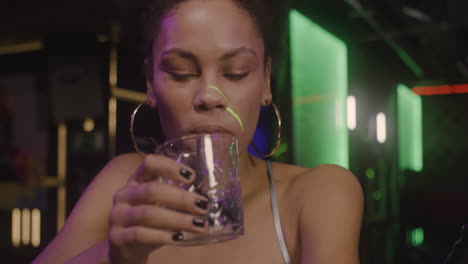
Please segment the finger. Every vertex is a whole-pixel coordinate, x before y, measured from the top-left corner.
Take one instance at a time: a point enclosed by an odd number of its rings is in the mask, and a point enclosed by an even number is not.
[[[162,205],[189,213],[194,214],[207,214],[209,200],[205,197],[196,193],[184,190],[175,186],[153,181],[125,188],[115,194],[114,199],[114,204],[120,204],[118,203],[133,205],[151,204],[154,205]]]
[[[195,176],[195,172],[189,167],[179,163],[169,158],[165,157],[161,155],[147,155],[142,162],[140,166],[131,178],[131,180],[139,183],[151,181],[162,177],[168,180],[172,180],[179,183],[189,184],[194,180]]]
[[[201,216],[192,215],[175,211],[170,209],[149,205],[140,205],[140,206],[125,208],[113,212],[113,217],[120,220],[119,226],[129,227],[134,226],[139,226],[150,227],[155,229],[170,230],[174,231],[177,230],[181,230],[199,233],[203,233],[208,231],[208,222],[205,217]]]
[[[162,230],[155,229],[147,227],[139,226],[132,226],[134,227],[122,228],[112,228],[109,234],[109,238],[112,244],[118,247],[135,247],[133,248],[144,246],[160,247],[164,245],[172,245],[181,240],[180,232],[174,232]]]

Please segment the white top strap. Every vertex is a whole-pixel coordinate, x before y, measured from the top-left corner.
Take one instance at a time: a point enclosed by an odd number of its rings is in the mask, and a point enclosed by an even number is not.
[[[291,264],[290,258],[286,245],[282,230],[279,212],[279,209],[277,201],[276,194],[272,177],[272,171],[271,162],[267,160],[268,178],[270,191],[271,203],[272,210],[277,237],[283,258],[285,264]]]

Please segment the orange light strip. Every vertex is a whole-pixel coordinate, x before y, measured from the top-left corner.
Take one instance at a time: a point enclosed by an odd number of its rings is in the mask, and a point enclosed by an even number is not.
[[[412,90],[415,94],[420,95],[434,95],[453,94],[468,93],[468,84],[458,84],[457,85],[453,85],[431,86],[424,86],[416,87],[412,88]]]

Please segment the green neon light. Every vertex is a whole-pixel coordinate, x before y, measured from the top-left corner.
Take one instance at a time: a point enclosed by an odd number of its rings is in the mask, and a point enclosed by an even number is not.
[[[347,75],[347,49],[345,43],[329,33],[295,10],[291,10],[289,15],[290,27],[292,81],[293,115],[293,139],[295,159],[297,165],[309,167],[327,163],[337,164],[345,167],[349,167],[348,138],[348,131],[346,121]]]
[[[400,47],[394,39],[386,35],[387,34],[379,33],[383,39],[397,54],[400,58],[417,77],[420,78],[424,76],[424,71],[411,57],[404,49]],[[377,32],[382,32],[383,30],[376,22],[368,12],[364,10],[363,6],[358,1],[354,0],[344,0],[349,4],[357,11],[359,15],[363,17],[372,28]]]
[[[415,94],[408,88],[400,83],[397,88],[398,125],[399,151],[399,166],[401,170],[412,170],[418,172],[422,171],[423,167],[423,151],[422,128],[422,102],[421,97]]]
[[[416,228],[412,230],[410,234],[410,242],[413,247],[417,247],[423,244],[424,242],[424,229],[420,228]]]
[[[279,157],[283,154],[288,151],[288,144],[284,142],[282,143],[281,143],[277,150],[273,155],[273,157]]]
[[[214,86],[210,85],[209,87],[208,85],[208,89],[214,89],[220,93],[225,99],[225,100],[229,102],[229,100],[220,89]]]
[[[234,112],[234,110],[229,107],[227,107],[226,110],[231,114],[232,114],[237,121],[241,128],[242,133],[244,128],[243,123],[238,114]],[[227,102],[229,102],[229,100],[222,91],[218,88],[212,85],[208,86],[208,89],[213,89],[217,91],[224,97]]]
[[[238,115],[238,114],[235,113],[231,108],[227,107],[226,110],[234,116],[234,117],[237,121],[241,128],[242,133],[243,132],[243,128],[244,129],[242,121]]]
[[[394,50],[400,58],[410,69],[418,78],[422,78],[424,76],[424,72],[422,68],[412,59],[408,53],[404,50],[392,39],[388,39],[387,42]]]
[[[382,198],[382,193],[379,191],[377,191],[373,193],[373,199],[377,201],[381,200]]]
[[[367,168],[365,173],[367,178],[370,180],[374,180],[375,178],[375,174],[376,176],[375,170],[372,168]]]

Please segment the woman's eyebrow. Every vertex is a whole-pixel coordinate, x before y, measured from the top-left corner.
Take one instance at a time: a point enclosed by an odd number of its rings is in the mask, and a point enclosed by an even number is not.
[[[188,51],[178,48],[173,48],[166,50],[161,53],[161,57],[164,57],[170,55],[176,55],[189,60],[195,63],[198,67],[199,64],[200,66],[198,58],[192,53]],[[222,56],[221,56],[220,60],[226,60],[240,54],[249,54],[253,55],[257,57],[256,53],[253,49],[245,47],[240,47],[227,52]]]
[[[176,55],[189,60],[195,63],[198,67],[199,64],[200,66],[198,58],[192,53],[188,51],[178,48],[173,48],[171,49],[165,50],[165,51],[161,53],[161,57],[164,57],[170,55]]]
[[[242,47],[235,49],[228,52],[223,55],[220,59],[221,60],[226,60],[240,54],[253,54],[251,55],[257,56],[256,52],[253,49],[245,47]]]

